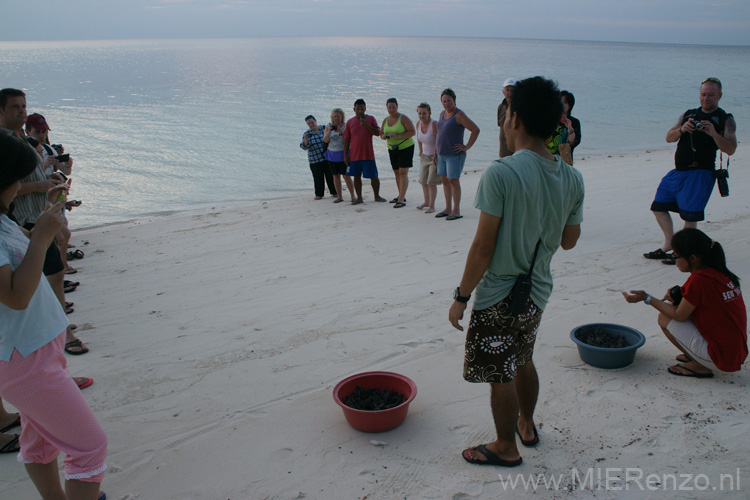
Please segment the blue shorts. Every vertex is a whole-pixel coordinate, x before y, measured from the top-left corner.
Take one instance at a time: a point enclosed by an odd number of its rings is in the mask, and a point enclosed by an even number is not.
[[[466,158],[466,154],[461,155],[438,155],[437,170],[437,174],[441,176],[447,176],[448,179],[456,179],[460,177],[463,169]]]
[[[694,170],[680,171],[673,169],[662,179],[656,193],[654,201],[651,206],[651,210],[657,212],[677,212],[684,221],[695,222],[705,220],[704,211],[714,187],[715,181],[713,171],[698,169]]]
[[[369,179],[378,178],[378,172],[375,160],[362,160],[358,161],[351,161],[345,175],[357,177],[362,176]]]

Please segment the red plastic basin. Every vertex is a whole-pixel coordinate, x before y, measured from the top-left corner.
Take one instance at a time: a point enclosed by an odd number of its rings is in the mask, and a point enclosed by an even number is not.
[[[407,415],[410,402],[414,399],[417,393],[416,384],[406,376],[392,372],[372,371],[353,375],[343,380],[336,385],[333,391],[333,397],[335,401],[343,410],[346,420],[353,428],[365,432],[383,432],[396,428],[403,422]],[[353,393],[357,386],[367,389],[393,390],[403,395],[407,400],[399,406],[385,410],[373,411],[356,410],[345,405],[344,400]]]

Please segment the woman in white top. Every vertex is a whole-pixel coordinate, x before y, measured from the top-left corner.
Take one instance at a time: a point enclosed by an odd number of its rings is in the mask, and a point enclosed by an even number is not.
[[[437,122],[431,119],[431,109],[428,103],[424,102],[418,105],[417,110],[419,118],[416,128],[416,135],[419,147],[420,166],[419,181],[422,186],[424,197],[424,203],[416,207],[420,210],[427,208],[426,213],[431,213],[435,212],[434,206],[437,194],[437,186],[441,184],[441,179],[437,172],[437,167],[435,159],[435,148],[437,132]]]

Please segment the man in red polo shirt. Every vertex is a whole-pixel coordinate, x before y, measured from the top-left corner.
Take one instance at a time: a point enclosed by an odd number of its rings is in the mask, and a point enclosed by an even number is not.
[[[375,202],[383,202],[387,201],[379,195],[380,185],[372,141],[373,136],[380,136],[380,130],[377,121],[373,116],[365,114],[366,104],[363,99],[357,99],[354,104],[355,117],[347,121],[343,135],[344,141],[344,160],[348,167],[346,175],[354,177],[354,186],[357,198],[351,205],[363,204],[362,191],[362,176],[370,179],[374,194]]]

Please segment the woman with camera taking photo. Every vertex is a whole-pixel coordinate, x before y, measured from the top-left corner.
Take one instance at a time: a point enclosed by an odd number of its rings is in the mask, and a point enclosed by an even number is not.
[[[347,167],[344,161],[344,148],[343,135],[345,128],[345,116],[344,111],[340,108],[334,108],[331,113],[330,117],[331,121],[325,128],[323,140],[328,145],[326,150],[324,156],[328,162],[330,170],[333,176],[334,186],[338,195],[333,203],[341,203],[343,200],[343,193],[341,181],[341,177],[344,176],[347,188],[351,196],[352,203],[356,199],[352,178],[346,175],[345,176]]]
[[[724,372],[739,371],[748,354],[746,310],[739,284],[739,278],[727,269],[725,255],[721,245],[696,228],[687,228],[674,234],[671,242],[676,264],[680,271],[690,273],[690,277],[680,289],[673,294],[667,293],[661,301],[641,290],[622,292],[628,303],[643,302],[659,311],[658,323],[665,335],[681,352],[676,358],[679,363],[670,367],[668,371],[674,375],[699,378],[713,378],[713,370]]]

